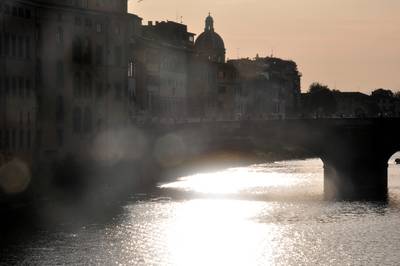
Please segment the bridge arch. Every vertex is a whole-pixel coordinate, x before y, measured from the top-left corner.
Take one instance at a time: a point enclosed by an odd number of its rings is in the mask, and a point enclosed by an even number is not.
[[[181,134],[190,146],[201,148],[190,148],[194,153],[205,152],[216,147],[223,147],[256,150],[263,152],[272,152],[280,150],[304,151],[309,154],[322,159],[324,166],[324,191],[327,199],[361,200],[386,200],[388,195],[388,162],[391,156],[400,149],[400,141],[397,141],[400,131],[398,126],[400,119],[372,118],[357,119],[309,119],[275,120],[210,121],[197,124],[186,124],[172,130]]]
[[[396,159],[400,159],[400,149],[390,157],[388,161],[388,179],[389,195],[395,192],[400,194],[400,164],[396,164]]]

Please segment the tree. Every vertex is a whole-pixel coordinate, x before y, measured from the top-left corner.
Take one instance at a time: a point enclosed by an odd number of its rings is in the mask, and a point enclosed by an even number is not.
[[[394,97],[394,93],[391,90],[387,89],[379,88],[381,89],[377,89],[373,91],[371,95],[372,97],[381,98],[392,98]]]
[[[318,83],[311,84],[308,92],[305,98],[304,97],[305,102],[304,103],[306,111],[314,114],[321,115],[331,115],[335,113],[337,108],[337,104],[334,96],[334,92],[330,90],[328,86]]]
[[[320,83],[316,82],[315,82],[311,84],[308,92],[311,94],[315,94],[323,92],[330,92],[330,91],[329,87]]]

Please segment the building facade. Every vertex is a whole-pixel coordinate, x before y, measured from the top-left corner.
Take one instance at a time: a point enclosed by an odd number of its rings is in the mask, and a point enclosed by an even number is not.
[[[205,23],[205,27],[204,32],[199,35],[196,40],[195,45],[196,52],[197,56],[208,60],[214,62],[221,63],[225,63],[225,57],[226,51],[224,42],[221,36],[215,31],[214,26],[214,21],[213,17],[209,14],[206,18]]]
[[[40,143],[44,156],[57,157],[72,153],[84,154],[89,148],[94,135],[104,130],[121,127],[129,123],[129,95],[127,74],[128,70],[128,55],[129,20],[126,1],[64,1],[64,3],[51,1],[38,1],[37,8],[38,51],[37,56],[39,63],[38,86],[40,94],[40,108],[39,116],[41,135]]]
[[[284,60],[272,57],[261,58],[257,56],[255,59],[245,59],[229,60],[228,63],[235,67],[239,77],[238,78],[240,85],[236,95],[235,114],[240,117],[263,119],[270,118],[282,118],[294,115],[298,112],[300,105],[300,94],[301,96],[300,81],[301,75],[297,69],[297,65],[292,61]]]
[[[127,72],[134,67],[130,56],[129,47],[139,30],[141,19],[127,12],[127,0],[103,1],[86,0],[82,1],[22,0],[20,1],[4,1],[0,2],[1,28],[0,34],[1,68],[1,109],[2,139],[4,146],[14,150],[21,146],[34,146],[37,158],[50,161],[63,157],[68,154],[87,155],[95,135],[102,131],[127,126],[130,122],[128,117],[134,103],[135,78]]]
[[[206,17],[204,32],[195,40],[195,34],[189,32],[186,25],[170,21],[156,22],[143,25],[140,17],[128,13],[126,0],[101,1],[95,0],[5,0],[0,3],[0,146],[2,154],[13,154],[31,160],[34,155],[36,159],[50,162],[71,155],[84,157],[89,156],[94,139],[103,132],[123,128],[132,124],[138,115],[144,114],[151,118],[179,120],[191,118],[230,120],[247,116],[260,117],[284,117],[296,110],[298,96],[300,92],[300,75],[294,62],[273,58],[262,58],[225,61],[226,47],[221,36],[215,30],[212,15]]]
[[[36,139],[36,132],[37,126],[36,122],[37,110],[37,87],[35,73],[37,64],[35,55],[37,48],[35,41],[35,8],[24,1],[1,1],[0,6],[0,165],[13,157],[17,157],[31,164],[34,154],[34,146]]]
[[[187,116],[187,100],[189,92],[189,63],[193,54],[194,34],[187,31],[187,26],[182,24],[170,21],[165,21],[161,22],[149,22],[148,25],[142,27],[142,36],[134,52],[136,60],[141,69],[140,85],[138,88],[138,105],[150,115],[159,118],[170,118],[175,119],[182,118]]]
[[[232,65],[225,62],[225,55],[226,51],[224,42],[221,36],[215,32],[214,25],[214,20],[209,14],[205,21],[205,27],[204,32],[199,35],[195,42],[194,49],[195,53],[191,63],[191,94],[190,98],[192,111],[192,116],[197,117],[214,120],[219,119],[234,119],[234,105],[235,94],[238,88],[237,75],[237,71]]]

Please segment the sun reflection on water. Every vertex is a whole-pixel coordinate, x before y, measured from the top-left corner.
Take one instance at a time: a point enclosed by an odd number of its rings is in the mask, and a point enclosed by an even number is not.
[[[24,265],[28,262],[34,265],[216,265],[392,265],[398,265],[400,251],[399,246],[400,234],[398,228],[400,217],[400,184],[399,178],[400,168],[391,161],[389,171],[391,177],[390,188],[393,200],[389,205],[364,202],[327,202],[311,195],[322,195],[323,170],[321,160],[292,161],[226,170],[218,173],[187,177],[163,187],[172,187],[154,195],[137,195],[132,201],[120,206],[122,211],[111,221],[95,223],[76,230],[61,226],[54,231],[50,230],[40,231],[30,240],[17,245],[13,248],[0,250],[0,256],[12,265]],[[206,193],[198,198],[198,190],[225,193],[215,197]],[[246,197],[255,193],[261,193],[262,197]],[[176,193],[176,189],[185,189],[186,193]],[[232,197],[227,193],[232,192],[240,195]],[[287,198],[287,194],[295,195]]]
[[[261,172],[255,165],[254,167],[240,168],[232,168],[224,171],[213,173],[208,173],[198,174],[186,177],[179,178],[178,181],[162,185],[161,188],[177,189],[181,190],[212,194],[236,194],[242,191],[263,187],[288,187],[296,185],[299,181],[299,179],[292,175],[287,173],[273,172]]]
[[[194,199],[182,202],[175,208],[173,218],[165,228],[170,260],[173,265],[272,265],[279,255],[282,245],[280,241],[282,228],[272,223],[259,223],[258,217],[262,212],[265,216],[275,211],[273,203],[258,201],[223,199],[221,199]],[[244,191],[257,193],[259,189],[272,188],[283,189],[294,186],[299,182],[299,178],[287,172],[283,172],[278,169],[271,171],[265,171],[265,167],[252,166],[244,168],[234,168],[214,173],[204,173],[180,178],[175,182],[162,185],[161,188],[172,189],[208,194],[220,194],[224,195],[239,194]]]
[[[273,225],[257,224],[254,218],[263,208],[264,212],[267,207],[264,203],[232,200],[194,200],[184,203],[177,208],[175,216],[169,227],[167,237],[168,244],[172,265],[257,265],[262,261],[264,265],[272,264],[273,260],[274,242],[277,232]]]

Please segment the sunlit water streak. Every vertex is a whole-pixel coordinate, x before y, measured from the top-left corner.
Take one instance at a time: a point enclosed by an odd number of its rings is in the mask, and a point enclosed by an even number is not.
[[[78,229],[68,230],[61,226],[53,230],[38,231],[30,240],[15,245],[0,252],[6,262],[47,265],[67,264],[124,265],[396,265],[400,260],[400,167],[390,160],[390,204],[354,202],[326,202],[322,200],[323,177],[321,160],[300,161],[289,161],[231,169],[215,173],[194,175],[180,178],[173,182],[161,185],[161,193],[152,197],[141,195],[124,204],[122,211],[109,223],[96,223],[85,225]]]

